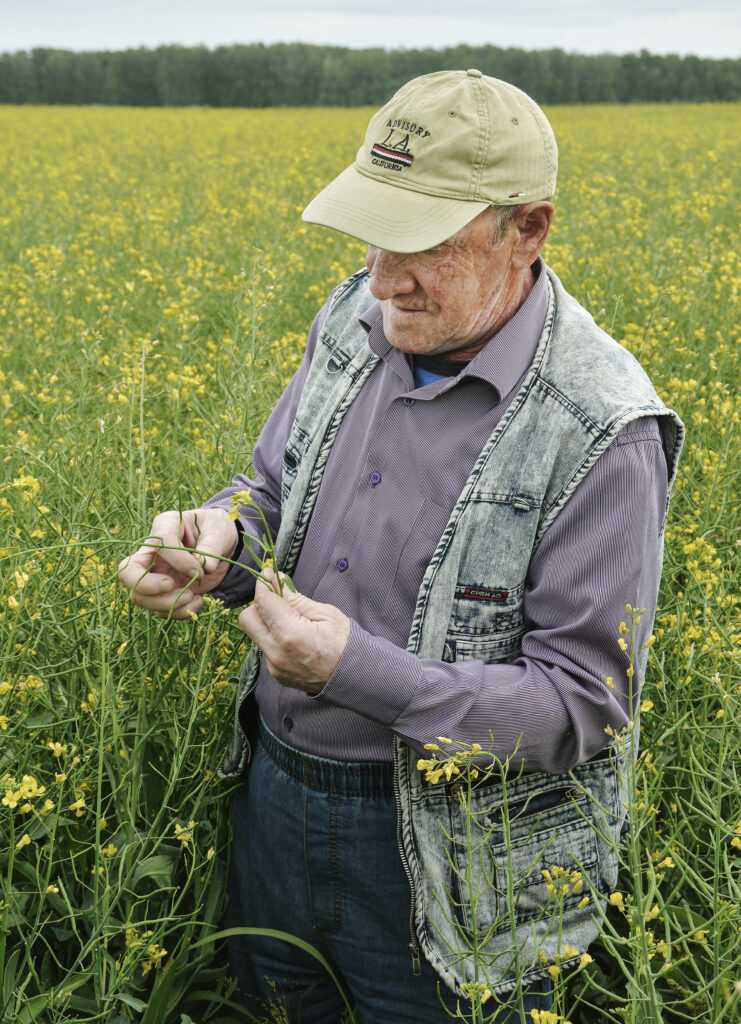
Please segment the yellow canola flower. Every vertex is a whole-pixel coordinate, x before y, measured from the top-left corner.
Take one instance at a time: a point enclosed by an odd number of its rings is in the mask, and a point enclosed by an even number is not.
[[[482,1005],[491,998],[492,993],[490,988],[483,983],[477,982],[469,982],[462,985],[462,991],[465,997],[471,1002],[477,1002]]]
[[[16,851],[20,851],[26,846],[32,843],[32,840],[28,833],[24,833],[15,845]]]
[[[73,802],[72,804],[68,805],[68,810],[74,810],[77,817],[81,817],[84,813],[86,809],[86,805],[84,795]]]
[[[46,787],[39,785],[35,777],[30,775],[23,774],[20,790],[21,795],[28,798],[33,798],[42,795],[46,792]]]
[[[618,908],[623,914],[625,911],[624,898],[622,892],[617,891],[610,894],[608,901],[610,905]]]
[[[231,497],[231,508],[228,514],[229,518],[234,521],[239,517],[239,505],[255,505],[254,499],[248,489],[244,489],[236,492]]]

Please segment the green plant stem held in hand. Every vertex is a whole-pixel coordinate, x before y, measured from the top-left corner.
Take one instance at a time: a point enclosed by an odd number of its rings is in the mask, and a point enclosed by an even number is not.
[[[244,505],[256,510],[264,528],[263,550],[267,553],[268,557],[261,559],[261,571],[256,571],[246,566],[242,566],[258,579],[262,579],[268,586],[273,585],[262,574],[263,570],[274,567],[275,559],[275,543],[272,537],[269,525],[262,510],[253,498],[249,489],[236,492],[231,498],[231,509],[228,515],[231,520],[236,521],[239,516],[239,506]],[[279,595],[283,597],[283,585],[288,591],[296,592],[296,588],[290,576],[275,569]]]

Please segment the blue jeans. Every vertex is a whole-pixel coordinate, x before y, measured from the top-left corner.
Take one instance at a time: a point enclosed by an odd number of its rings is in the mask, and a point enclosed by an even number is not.
[[[230,863],[229,900],[225,925],[271,928],[291,933],[316,947],[332,965],[362,1024],[450,1024],[437,993],[454,1012],[457,999],[421,955],[421,974],[413,975],[409,949],[409,888],[397,847],[391,763],[341,762],[304,754],[277,740],[261,721],[246,779],[234,793],[231,809],[233,844]],[[277,939],[251,936],[229,940],[230,966],[246,1009],[260,1020],[286,1019],[292,1024],[341,1024],[343,1005],[336,987],[322,966],[301,949]],[[531,1024],[530,1009],[548,1009],[552,1005],[551,986],[546,980],[527,990],[525,997],[526,1024]],[[519,1012],[502,1008],[496,1024],[520,1024]],[[284,1007],[285,1018],[270,1017],[270,1005]],[[484,1008],[494,1011],[494,998]]]

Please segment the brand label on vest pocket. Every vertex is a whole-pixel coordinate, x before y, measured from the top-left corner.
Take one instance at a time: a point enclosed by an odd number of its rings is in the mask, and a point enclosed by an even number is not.
[[[504,589],[498,589],[475,585],[457,585],[455,593],[455,598],[460,599],[465,599],[496,604],[501,605],[506,604],[510,597],[511,591]]]

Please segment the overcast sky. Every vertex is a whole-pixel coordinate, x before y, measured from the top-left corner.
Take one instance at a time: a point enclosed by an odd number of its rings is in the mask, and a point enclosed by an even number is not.
[[[362,4],[355,0],[123,0],[0,0],[0,52],[49,46],[78,50],[111,49],[172,43],[215,45],[236,42],[300,41],[350,46],[383,46],[389,48],[442,47],[459,43],[484,43],[533,49],[554,47],[587,53],[636,51],[644,47],[656,53],[689,53],[717,57],[741,55],[741,3],[737,0],[693,0],[629,0],[604,4],[593,0],[512,0],[508,3],[480,0],[429,0],[424,4],[411,0],[376,0]]]

